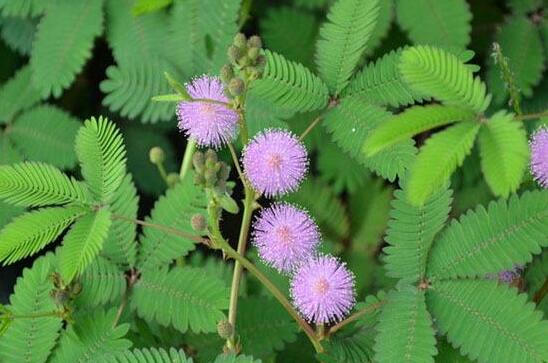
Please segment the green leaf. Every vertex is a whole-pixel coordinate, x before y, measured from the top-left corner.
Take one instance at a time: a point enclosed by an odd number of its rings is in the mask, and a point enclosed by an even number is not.
[[[123,351],[131,347],[132,342],[124,338],[129,329],[129,324],[125,324],[115,325],[116,307],[106,312],[101,309],[96,309],[91,313],[87,312],[76,319],[76,322],[70,325],[60,338],[58,347],[51,360],[51,363],[94,363],[102,356]]]
[[[13,220],[13,218],[24,213],[25,209],[20,207],[15,207],[0,201],[0,228],[4,227],[7,224]]]
[[[20,363],[45,363],[56,343],[62,324],[62,319],[57,316],[46,316],[15,319],[11,322],[6,332],[0,335],[0,358],[1,362]],[[24,316],[41,314],[54,311],[58,309],[50,295],[54,287],[51,279],[51,275],[55,269],[55,258],[52,254],[48,254],[36,260],[31,269],[25,268],[23,272],[23,276],[18,278],[14,291],[10,298],[9,310],[15,315]]]
[[[545,283],[548,275],[548,250],[544,249],[542,254],[536,256],[527,268],[525,275],[525,280],[529,297],[532,299],[539,296]],[[537,309],[544,311],[544,316],[548,316],[548,299],[544,298],[538,303]]]
[[[256,360],[252,357],[243,355],[236,355],[232,353],[228,354],[222,354],[218,356],[217,357],[213,363],[261,363],[261,361],[260,360]]]
[[[503,200],[490,203],[487,210],[481,206],[461,217],[459,221],[453,221],[433,247],[430,256],[428,266],[428,276],[433,279],[482,276],[488,273],[493,273],[510,269],[517,265],[523,265],[532,260],[532,254],[537,254],[541,252],[541,247],[548,247],[548,191],[525,192],[521,197],[514,195],[507,201]]]
[[[360,189],[365,183],[368,178],[369,174],[368,170],[354,159],[346,154],[335,144],[331,142],[326,142],[318,149],[317,168],[319,172],[319,177],[326,183],[332,186],[335,193],[341,193],[346,190],[353,193]]]
[[[286,6],[281,7],[269,7],[263,17],[259,18],[260,22],[261,35],[267,48],[285,56],[289,60],[301,63],[308,68],[313,68],[314,43],[318,33],[318,22],[315,16],[311,13]]]
[[[196,75],[205,73],[209,74],[217,73],[222,66],[227,61],[226,50],[231,45],[234,35],[238,30],[238,19],[241,0],[211,0],[207,1],[195,0],[175,1],[168,24],[171,35],[167,42],[163,39],[165,32],[159,40],[164,42],[167,47],[167,56],[172,63],[178,65],[187,78]]]
[[[16,51],[23,55],[28,55],[31,53],[32,45],[36,33],[37,21],[33,19],[21,18],[6,18],[2,20],[2,28],[1,35],[6,44]]]
[[[69,283],[78,275],[80,275],[99,253],[108,234],[111,223],[111,214],[109,210],[105,209],[101,209],[96,212],[88,214],[80,219],[74,224],[66,235],[63,241],[63,245],[59,252],[60,273],[65,283]]]
[[[376,24],[372,32],[366,48],[364,52],[364,57],[369,57],[373,55],[378,49],[384,39],[387,38],[392,25],[392,22],[394,18],[394,0],[384,0],[379,2],[379,13],[377,19]]]
[[[136,224],[131,221],[137,219],[138,204],[139,200],[135,186],[133,183],[131,175],[127,174],[119,187],[116,191],[110,204],[109,209],[113,215],[113,221],[103,247],[101,254],[113,262],[125,269],[134,267],[136,260],[137,249],[136,234]]]
[[[344,90],[343,95],[353,95],[361,97],[369,102],[380,106],[387,105],[395,107],[403,106],[429,99],[414,90],[405,83],[399,71],[398,66],[402,50],[394,50],[375,61],[367,64],[350,82],[347,88]]]
[[[173,188],[169,189],[164,196],[157,201],[151,213],[151,217],[146,219],[149,223],[156,223],[167,226],[192,235],[199,236],[191,227],[190,221],[193,215],[198,214],[206,215],[206,201],[204,193],[193,181],[193,175],[189,174]],[[195,248],[195,241],[150,227],[144,227],[141,239],[137,265],[140,270],[154,269],[169,264],[172,260],[185,255]]]
[[[429,46],[417,46],[403,50],[400,59],[399,69],[404,79],[413,90],[422,94],[438,99],[446,104],[464,107],[479,113],[483,112],[489,105],[491,98],[486,92],[486,86],[478,77],[474,78],[472,71],[460,61],[458,57],[442,49]]]
[[[76,151],[81,167],[82,174],[87,183],[89,189],[95,200],[106,203],[111,201],[115,192],[120,185],[126,173],[126,167],[125,150],[121,134],[114,123],[100,116],[98,120],[93,117],[85,121],[84,126],[80,128],[76,138]]]
[[[542,0],[508,0],[506,1],[511,8],[514,12],[521,13],[525,14],[537,10],[542,7]]]
[[[497,196],[507,197],[511,193],[516,191],[521,182],[528,163],[529,155],[529,148],[526,134],[521,121],[517,121],[513,119],[513,114],[503,111],[499,111],[490,118],[484,125],[480,131],[478,140],[480,148],[482,170],[486,180],[492,191]]]
[[[375,347],[375,361],[380,363],[387,362],[434,362],[433,355],[437,354],[435,334],[432,324],[432,319],[426,308],[425,293],[414,286],[403,286],[398,290],[392,291],[388,296],[388,302],[382,308],[377,327],[377,333]]]
[[[191,358],[186,358],[185,352],[181,349],[170,348],[168,351],[162,348],[142,348],[138,349],[129,350],[113,354],[108,354],[101,359],[98,363],[191,363],[193,362]]]
[[[436,192],[428,198],[422,206],[414,206],[407,199],[407,188],[404,184],[402,190],[397,190],[394,194],[396,198],[392,201],[392,209],[390,213],[391,218],[388,224],[389,226],[386,237],[389,246],[384,248],[387,276],[403,279],[412,283],[420,280],[424,277],[428,255],[435,237],[444,226],[451,208],[451,190],[444,188]]]
[[[438,354],[435,358],[437,363],[473,363],[473,361],[463,356],[459,353],[458,349],[453,348],[445,339],[441,340],[438,340],[437,348],[438,350]]]
[[[154,12],[164,8],[170,5],[174,0],[137,0],[133,6],[133,15],[138,16],[150,12]]]
[[[0,0],[0,7],[3,16],[8,17],[20,17],[24,18],[29,17],[34,17],[40,15],[44,12],[50,1],[40,0],[19,0],[15,1],[9,0]]]
[[[17,73],[0,88],[0,123],[4,123],[8,121],[12,121],[19,112],[29,108],[40,101],[41,97],[40,93],[33,85],[31,81],[31,70],[29,66],[24,66],[17,71]]]
[[[515,290],[499,284],[495,281],[479,280],[448,280],[438,282],[427,291],[427,304],[441,332],[446,335],[450,343],[472,359],[481,362],[498,362],[503,363],[524,362],[544,362],[548,356],[548,347],[545,340],[548,335],[548,321],[542,320],[542,312],[534,310],[534,304],[526,301],[527,296],[523,294],[518,295]]]
[[[328,99],[328,91],[326,86],[320,79],[299,63],[289,61],[279,54],[265,50],[266,62],[266,67],[261,79],[253,82],[252,87],[256,95],[267,100],[275,106],[291,112],[305,112],[320,109],[326,106]]]
[[[29,212],[15,218],[6,226],[0,232],[0,260],[5,265],[12,263],[35,254],[44,248],[48,244],[52,242],[73,222],[87,212],[85,208],[74,206],[70,207],[54,207],[44,208]]]
[[[320,29],[320,38],[317,43],[316,61],[321,78],[326,82],[331,93],[338,94],[345,88],[360,59],[375,28],[379,10],[379,0],[338,0],[331,7],[327,16],[327,20]]]
[[[20,162],[24,159],[23,155],[15,149],[15,147],[12,142],[8,136],[5,132],[0,132],[0,165],[7,164],[12,164]]]
[[[170,271],[165,270],[145,271],[138,282],[134,285],[131,306],[139,316],[148,321],[155,321],[164,326],[172,326],[182,332],[187,332],[189,329],[196,333],[207,332],[215,332],[218,321],[224,318],[223,310],[228,308],[229,292],[222,281],[215,277],[204,273],[203,269],[196,269],[187,267],[183,268],[176,267]]]
[[[442,187],[448,180],[457,167],[461,165],[466,156],[471,151],[481,123],[466,121],[452,126],[440,132],[429,138],[421,149],[417,157],[415,162],[411,167],[407,193],[408,198],[411,204],[418,206],[423,205],[427,198]]]
[[[74,141],[78,130],[81,125],[79,121],[67,113],[54,106],[46,105],[40,105],[26,112],[20,116],[10,129],[9,133],[9,137],[19,150],[29,159],[49,163],[60,168],[73,168],[76,164],[76,157],[74,151]]]
[[[370,132],[383,122],[391,118],[392,114],[381,107],[367,103],[357,96],[350,96],[342,99],[339,105],[328,112],[322,123],[326,127],[335,143],[356,160],[376,173],[392,181],[404,172],[414,160],[416,150],[411,139],[401,142],[370,158],[366,157],[362,150],[363,145]]]
[[[521,94],[530,98],[533,94],[533,87],[537,85],[541,81],[546,59],[542,47],[542,41],[537,26],[524,16],[517,16],[509,19],[507,23],[502,25],[500,32],[496,38],[507,61],[516,86]],[[486,77],[490,89],[493,94],[495,103],[501,106],[508,97],[508,92],[507,87],[500,74],[500,67],[491,60]]]
[[[154,102],[168,102],[177,103],[188,99],[184,97],[179,94],[163,94],[165,95],[160,95],[154,96],[150,99]]]
[[[425,44],[462,49],[466,48],[470,40],[472,14],[466,0],[448,0],[440,1],[418,0],[398,0],[396,3],[396,10],[398,23],[408,34],[410,39],[416,44]]]
[[[347,237],[349,233],[349,219],[347,211],[341,201],[329,186],[317,179],[310,178],[302,184],[297,192],[289,194],[284,200],[300,205],[308,209],[315,218],[319,225],[322,231],[326,236],[335,240],[341,240]]]
[[[94,307],[100,305],[104,305],[108,303],[114,303],[119,300],[126,291],[126,281],[124,273],[112,262],[103,257],[99,256],[92,260],[94,261],[83,271],[79,280],[82,286],[82,290],[77,297],[77,303],[83,307]]]
[[[100,83],[100,90],[107,95],[103,99],[102,103],[111,110],[120,113],[121,116],[133,119],[139,117],[141,121],[154,123],[171,119],[174,116],[173,105],[169,103],[163,103],[152,102],[154,96],[161,94],[165,94],[171,91],[169,84],[163,77],[162,72],[170,70],[173,71],[173,67],[164,60],[153,56],[142,62],[129,61],[125,60],[119,61],[117,65],[109,66],[106,71],[107,78]]]
[[[406,140],[420,133],[457,121],[474,120],[474,113],[458,107],[435,105],[428,106],[415,106],[408,109],[383,123],[373,131],[367,139],[364,145],[364,151],[366,155],[371,156],[388,147],[401,141]]]
[[[280,305],[278,301],[268,298],[263,298],[251,297],[239,300],[238,309],[238,318],[236,331],[242,344],[242,351],[247,354],[258,357],[267,357],[275,351],[282,350],[287,342],[292,342],[296,340],[297,330],[297,326],[293,319],[288,315],[286,310]],[[263,333],[257,334],[258,330]]]
[[[82,183],[70,178],[55,167],[43,163],[31,162],[27,162],[10,165],[0,166],[0,199],[4,199],[8,203],[18,206],[33,207],[37,207],[58,204],[76,203],[85,204],[89,203],[89,194]]]
[[[101,35],[103,19],[102,6],[102,0],[83,0],[79,1],[65,0],[53,1],[47,10],[46,15],[40,22],[33,46],[30,63],[33,74],[33,83],[45,98],[49,96],[59,97],[64,89],[68,88],[74,80],[76,75],[81,71],[85,63],[90,56],[95,37]]]

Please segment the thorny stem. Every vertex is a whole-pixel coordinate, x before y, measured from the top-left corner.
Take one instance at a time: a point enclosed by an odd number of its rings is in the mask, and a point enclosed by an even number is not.
[[[229,149],[236,169],[239,176],[244,186],[246,185],[246,182],[242,171],[240,167],[237,155],[233,145],[230,143],[229,142],[228,147]]]
[[[248,236],[255,203],[255,191],[244,183],[245,190],[244,209],[241,225],[236,253],[240,256],[245,256]],[[240,283],[242,275],[243,269],[242,265],[238,259],[236,259],[234,267],[230,296],[228,320],[232,327],[235,328],[236,324],[237,310]],[[234,333],[232,335],[227,341],[227,347],[233,351],[235,347],[235,330],[233,328]]]
[[[518,115],[514,117],[517,120],[523,120],[521,121],[528,120],[537,119],[545,117],[548,117],[548,111],[544,111],[542,112],[527,114]]]
[[[303,330],[307,336],[317,352],[323,352],[323,348],[314,331],[311,326],[302,319],[282,292],[253,264],[243,256],[241,255],[226,243],[222,247],[228,257],[235,259],[238,262],[257,278],[273,295],[293,318]]]
[[[533,298],[533,301],[538,305],[542,301],[544,297],[548,292],[548,278],[546,278],[543,285],[542,286],[535,294]]]
[[[322,119],[322,118],[321,114],[320,116],[316,117],[311,123],[299,137],[299,140],[303,140],[315,127]]]
[[[180,174],[180,179],[183,180],[186,175],[191,168],[192,166],[192,160],[194,152],[196,148],[196,142],[193,138],[189,138],[186,146],[183,158],[181,165]]]
[[[364,315],[368,313],[372,312],[379,308],[388,301],[383,300],[368,306],[354,313],[344,320],[330,328],[329,334],[333,334],[345,326],[359,319]]]
[[[117,326],[125,308],[127,305],[129,297],[129,295],[134,284],[138,281],[138,277],[139,275],[137,271],[138,270],[132,269],[129,276],[127,276],[127,288],[122,297],[122,300],[120,305],[117,311],[115,318],[113,322],[113,328]]]
[[[122,220],[140,225],[147,227],[154,228],[164,232],[173,234],[196,242],[205,244],[209,246],[209,240],[205,238],[199,237],[191,234],[168,226],[156,224],[144,221],[137,219],[130,218],[122,215],[113,214],[111,218],[113,219]]]

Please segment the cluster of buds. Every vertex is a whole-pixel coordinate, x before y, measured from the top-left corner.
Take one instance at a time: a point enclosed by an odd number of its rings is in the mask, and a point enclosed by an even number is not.
[[[224,194],[229,191],[228,183],[227,182],[229,177],[230,169],[225,162],[219,160],[215,151],[211,149],[209,149],[205,152],[196,151],[193,156],[193,165],[196,172],[195,175],[195,183],[207,189],[213,190],[218,194]]]
[[[261,54],[262,43],[261,38],[255,35],[247,39],[244,34],[238,33],[235,37],[232,44],[228,49],[228,56],[230,63],[225,65],[221,68],[221,79],[225,85],[229,97],[235,98],[243,94],[246,88],[246,84],[250,81],[260,78],[265,68],[266,60],[265,56]]]
[[[54,288],[50,293],[50,295],[58,306],[65,306],[79,294],[82,290],[82,286],[80,282],[75,280],[68,285],[65,285],[58,273],[54,273],[50,276],[53,282]]]

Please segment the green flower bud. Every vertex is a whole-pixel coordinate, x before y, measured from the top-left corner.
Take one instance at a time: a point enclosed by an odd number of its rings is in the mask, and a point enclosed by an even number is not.
[[[220,181],[225,181],[228,179],[230,170],[226,163],[221,163],[220,166],[220,168],[218,172],[218,177]]]
[[[208,169],[205,173],[204,175],[206,184],[207,187],[211,187],[215,185],[217,181],[217,174],[215,170],[212,170]]]
[[[245,55],[238,59],[238,64],[243,67],[245,67],[251,64],[251,59]]]
[[[253,47],[248,49],[247,55],[251,61],[255,61],[259,55],[260,53],[260,48]]]
[[[233,41],[233,45],[239,48],[245,48],[247,43],[247,41],[246,36],[242,33],[237,33],[234,38]]]
[[[199,174],[197,172],[194,176],[194,182],[196,185],[203,186],[205,185],[205,179],[203,174]]]
[[[240,78],[234,78],[232,79],[231,79],[229,84],[228,87],[229,91],[233,96],[237,96],[241,95],[244,91],[245,89],[245,85],[244,81]]]
[[[228,320],[224,319],[220,321],[219,321],[217,325],[217,331],[219,335],[222,339],[226,339],[230,338],[233,334],[234,330],[232,326]]]
[[[193,230],[197,232],[203,232],[207,227],[207,222],[205,217],[201,214],[196,214],[191,217],[191,225]]]
[[[248,47],[251,48],[262,48],[262,41],[260,37],[256,35],[254,35],[250,37],[247,43]]]
[[[166,181],[169,187],[173,187],[174,186],[178,183],[180,179],[179,174],[175,173],[171,173],[167,175]]]
[[[196,171],[201,172],[202,168],[203,170],[205,159],[205,157],[203,153],[199,151],[196,151],[193,156],[193,165],[196,170]]]
[[[220,75],[221,79],[223,82],[224,83],[228,83],[234,76],[234,72],[232,66],[228,64],[226,64],[221,68]]]
[[[208,149],[205,154],[206,162],[206,166],[208,167],[212,167],[213,165],[214,164],[218,162],[218,158],[216,152],[212,149]]]
[[[151,163],[156,164],[160,164],[164,162],[165,160],[165,154],[162,148],[156,146],[152,148],[151,148],[149,152],[149,158]]]
[[[232,45],[228,49],[227,55],[231,63],[236,64],[239,58],[241,57],[242,53],[240,49],[240,48],[237,47]]]

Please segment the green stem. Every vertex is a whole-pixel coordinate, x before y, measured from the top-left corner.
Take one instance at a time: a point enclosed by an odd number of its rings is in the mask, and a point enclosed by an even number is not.
[[[180,170],[180,179],[183,180],[186,175],[191,168],[192,166],[192,160],[194,152],[196,148],[196,142],[193,138],[189,138],[187,142],[187,143]]]
[[[548,117],[548,111],[544,111],[542,112],[527,114],[518,115],[514,117],[517,120],[532,120],[541,118],[546,117]]]
[[[244,209],[239,236],[237,248],[237,254],[243,257],[245,254],[252,215],[253,215],[255,200],[255,195],[254,190],[247,186],[245,186],[245,190]],[[244,266],[237,259],[235,262],[231,287],[229,307],[228,320],[235,331],[237,312],[237,308],[240,283]],[[227,347],[233,351],[235,347],[235,333],[227,340]]]
[[[372,312],[381,307],[386,301],[384,300],[368,306],[354,313],[344,320],[342,321],[330,328],[329,333],[329,334],[333,334],[345,326],[357,320],[367,313]]]
[[[226,243],[222,247],[227,256],[237,261],[259,280],[281,304],[303,330],[307,336],[317,352],[323,352],[323,348],[310,325],[302,319],[282,292],[253,264],[243,256],[241,255]]]
[[[158,169],[159,173],[161,177],[168,186],[167,174],[164,166],[163,163],[157,163],[156,165]]]
[[[322,118],[321,114],[320,116],[316,117],[307,128],[299,137],[299,141],[300,139],[302,141],[317,125],[322,119]]]

